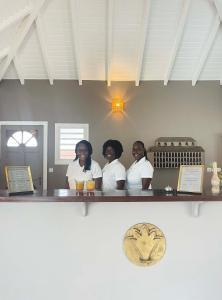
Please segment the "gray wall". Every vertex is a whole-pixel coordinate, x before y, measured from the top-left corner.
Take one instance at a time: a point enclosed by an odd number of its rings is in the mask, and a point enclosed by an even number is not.
[[[221,166],[222,160],[222,89],[218,82],[199,82],[196,87],[192,87],[190,82],[171,82],[165,87],[162,82],[142,82],[139,87],[135,87],[134,83],[124,82],[113,83],[111,87],[107,87],[106,82],[83,82],[83,86],[78,86],[78,82],[68,81],[56,81],[52,87],[47,81],[27,81],[23,87],[19,82],[14,80],[5,80],[0,85],[0,121],[9,121],[49,121],[49,129],[48,167],[54,167],[54,173],[48,175],[48,188],[59,188],[64,187],[66,166],[54,166],[54,122],[89,123],[89,136],[94,149],[94,158],[103,166],[105,162],[101,154],[102,143],[109,138],[119,139],[123,143],[124,153],[121,160],[127,168],[132,161],[131,150],[132,142],[139,139],[144,141],[147,147],[153,145],[156,138],[162,136],[192,136],[206,150],[206,164],[216,160]],[[167,170],[155,171],[153,187],[160,187],[170,184],[176,187],[177,171]],[[124,115],[112,115],[110,100],[116,96],[122,96],[126,102]],[[205,182],[209,183],[209,173]]]

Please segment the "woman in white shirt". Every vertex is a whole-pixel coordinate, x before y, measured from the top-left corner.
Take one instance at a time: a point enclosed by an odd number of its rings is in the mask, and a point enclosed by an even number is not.
[[[151,183],[150,185],[153,175],[153,171],[154,171],[153,167],[147,158],[147,153],[143,142],[139,141],[137,141],[133,144],[132,153],[132,154],[135,160],[134,162],[127,171],[127,188],[130,189],[142,189],[144,190],[151,189]]]
[[[125,167],[120,163],[118,159],[121,157],[123,150],[122,144],[117,140],[109,140],[104,143],[103,148],[103,155],[107,160],[108,161],[104,167],[102,171],[103,177],[103,190],[123,190],[124,188],[126,178],[126,174]]]
[[[76,144],[75,152],[76,154],[76,158],[68,165],[67,174],[66,172],[67,180],[67,181],[69,188],[74,189],[76,188],[75,182],[77,181],[81,181],[94,180],[95,182],[95,189],[101,189],[102,179],[102,172],[100,167],[98,163],[95,161],[91,159],[92,152],[93,152],[91,144],[87,141],[83,140]]]

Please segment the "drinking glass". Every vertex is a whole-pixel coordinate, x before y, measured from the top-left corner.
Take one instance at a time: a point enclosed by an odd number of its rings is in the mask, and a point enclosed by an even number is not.
[[[78,180],[75,181],[76,185],[76,190],[79,191],[83,191],[84,187],[84,181]]]
[[[86,183],[86,185],[87,191],[91,192],[94,191],[95,187],[95,181],[93,180],[88,180]]]

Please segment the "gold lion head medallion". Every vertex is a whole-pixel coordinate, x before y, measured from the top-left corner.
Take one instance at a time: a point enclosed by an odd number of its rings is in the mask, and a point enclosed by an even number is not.
[[[124,240],[124,250],[126,255],[131,262],[139,266],[148,266],[152,265],[156,263],[164,256],[166,248],[166,242],[165,237],[163,233],[159,228],[152,224],[146,223],[139,223],[129,228],[125,235]]]

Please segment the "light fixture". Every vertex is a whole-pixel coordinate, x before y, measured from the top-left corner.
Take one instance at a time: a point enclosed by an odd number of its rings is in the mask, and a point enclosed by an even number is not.
[[[124,103],[122,99],[120,98],[113,98],[112,101],[112,112],[123,112]]]

